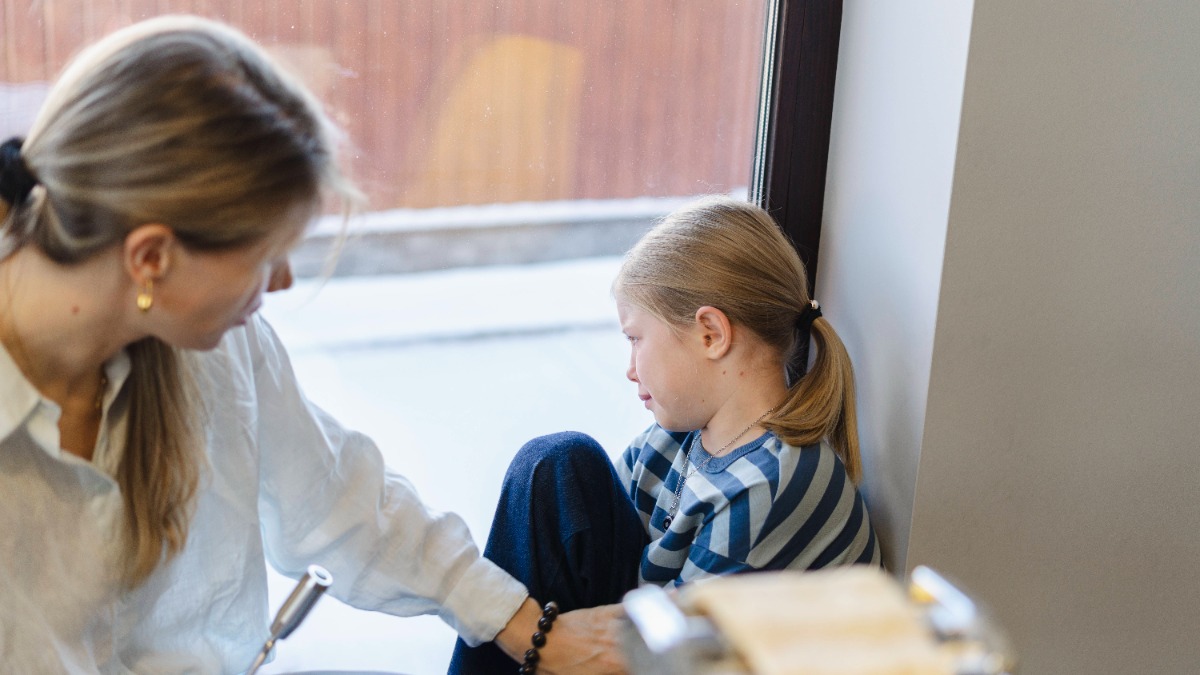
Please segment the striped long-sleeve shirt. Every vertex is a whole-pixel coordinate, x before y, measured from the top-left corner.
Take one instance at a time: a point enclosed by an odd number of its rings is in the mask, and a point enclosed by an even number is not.
[[[654,425],[630,444],[616,470],[633,501],[651,539],[642,556],[640,575],[642,583],[677,585],[707,576],[755,570],[812,569],[841,564],[880,563],[879,547],[863,500],[847,474],[842,462],[827,444],[793,448],[769,432],[723,456],[711,459],[697,441],[700,432],[674,433]],[[668,526],[664,525],[686,462],[689,466],[677,513]]]

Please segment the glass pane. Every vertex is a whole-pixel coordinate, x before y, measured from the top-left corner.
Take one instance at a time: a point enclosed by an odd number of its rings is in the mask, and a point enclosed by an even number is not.
[[[766,0],[602,0],[501,0],[487,3],[422,0],[4,0],[0,14],[0,139],[26,131],[54,75],[77,48],[120,26],[161,13],[195,13],[231,22],[264,44],[327,102],[352,142],[351,168],[371,200],[367,214],[354,221],[332,278],[325,265],[342,227],[338,217],[325,217],[292,259],[300,280],[291,292],[271,297],[264,310],[287,344],[311,400],[378,441],[390,465],[412,481],[432,507],[461,513],[482,547],[508,459],[525,439],[568,428],[592,433],[614,457],[651,421],[624,375],[628,355],[608,290],[623,251],[658,217],[695,195],[716,192],[745,195],[751,176]],[[444,672],[454,634],[436,618],[400,619],[356,612],[326,599],[291,639],[281,645],[269,672],[322,668]],[[271,605],[278,607],[291,583],[273,575]]]

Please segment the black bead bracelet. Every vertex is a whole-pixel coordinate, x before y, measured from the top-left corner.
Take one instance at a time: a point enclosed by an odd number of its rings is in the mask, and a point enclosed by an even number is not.
[[[559,613],[558,605],[553,601],[549,601],[542,609],[542,615],[538,621],[538,630],[532,636],[531,640],[533,646],[525,652],[524,660],[518,671],[519,675],[530,675],[535,674],[540,657],[538,650],[546,645],[546,633],[550,632],[554,621]]]

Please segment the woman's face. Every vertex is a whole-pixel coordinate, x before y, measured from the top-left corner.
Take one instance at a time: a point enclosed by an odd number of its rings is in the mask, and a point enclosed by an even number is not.
[[[162,316],[155,334],[169,344],[183,348],[205,350],[214,348],[228,329],[244,324],[261,305],[263,293],[287,288],[292,284],[287,255],[303,234],[303,223],[286,223],[263,239],[237,248],[214,251],[192,251],[178,246],[170,270],[154,287],[154,306],[150,312],[160,311]]]
[[[676,331],[668,324],[640,307],[619,300],[617,306],[621,327],[631,346],[630,362],[626,374],[631,381],[637,384],[637,394],[660,426],[671,431],[689,431],[703,427],[711,416],[711,401],[706,398],[705,380],[702,376],[704,362],[701,339],[697,331]]]

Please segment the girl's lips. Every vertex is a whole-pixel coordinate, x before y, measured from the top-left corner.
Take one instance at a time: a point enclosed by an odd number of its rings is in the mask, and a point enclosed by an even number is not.
[[[650,395],[643,395],[639,394],[639,398],[644,404],[646,408],[650,408],[650,402],[652,398]]]

